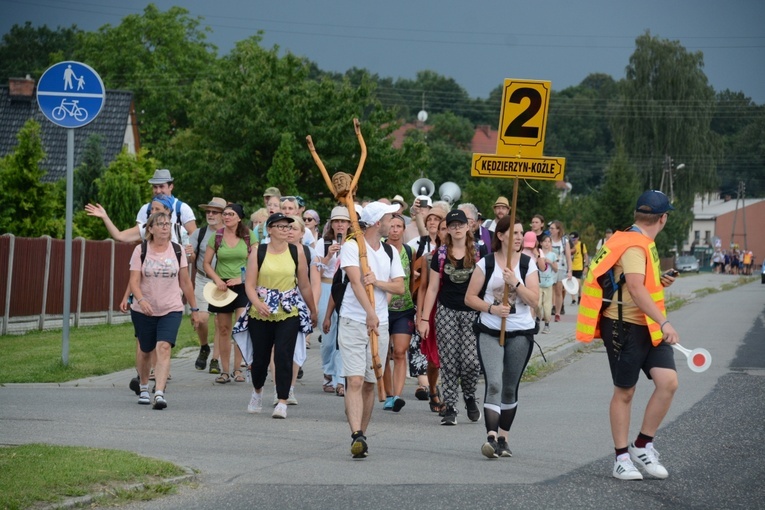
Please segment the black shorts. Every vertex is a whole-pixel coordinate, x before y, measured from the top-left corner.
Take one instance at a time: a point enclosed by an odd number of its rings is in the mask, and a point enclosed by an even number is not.
[[[412,309],[400,311],[389,311],[389,335],[399,334],[412,335],[414,332],[414,326],[415,310],[413,307]]]
[[[244,284],[241,284],[228,287],[233,291],[237,293],[237,298],[226,306],[218,307],[208,303],[208,313],[233,313],[238,309],[246,307],[246,306],[249,301],[247,297]]]
[[[618,339],[619,346],[614,346],[614,334],[618,326],[617,321],[602,316],[600,327],[609,362],[613,383],[616,387],[631,388],[637,384],[641,369],[651,380],[650,369],[655,368],[664,368],[676,370],[673,349],[669,344],[661,343],[655,348],[652,344],[649,330],[647,326],[634,324],[624,321],[621,334]]]
[[[583,274],[583,270],[572,270],[572,277],[576,278],[577,279],[581,279]]]

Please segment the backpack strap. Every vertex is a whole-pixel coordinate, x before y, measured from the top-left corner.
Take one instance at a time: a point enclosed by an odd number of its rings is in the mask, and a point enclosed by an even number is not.
[[[430,239],[429,235],[427,236],[421,236],[419,239],[418,245],[417,254],[416,258],[419,258],[424,254],[425,250],[425,246],[429,243]]]
[[[404,249],[407,255],[410,265],[411,266],[413,255],[413,251],[411,247],[407,244],[403,244]]]
[[[214,245],[214,250],[217,255],[217,253],[222,243],[223,238],[224,228],[223,228],[216,230]]]
[[[521,253],[519,264],[520,267],[521,277],[525,285],[525,279],[528,272],[530,259],[532,259],[527,254]]]
[[[306,245],[302,245],[307,263],[308,267],[308,277],[310,282],[311,273],[310,268],[311,259],[311,255],[310,248]],[[297,266],[297,260],[296,262],[296,268]]]
[[[171,241],[179,266],[180,268],[180,263],[183,252],[183,248],[178,244]],[[147,252],[147,245],[148,241],[143,240],[141,244],[141,251],[140,258],[142,265],[144,264]]]
[[[268,244],[262,243],[258,245],[257,258],[258,269],[259,272],[265,258],[267,252]],[[299,258],[297,248],[298,247],[288,242],[288,248],[291,256],[295,265],[295,274],[297,278],[297,274],[299,265]]]
[[[198,256],[200,249],[202,241],[206,233],[208,226],[206,225],[199,229],[197,244],[195,251],[195,258],[197,258],[198,260]]]
[[[495,254],[491,253],[484,257],[485,267],[485,277],[484,282],[478,296],[483,300],[488,284],[489,280],[494,270],[495,264]]]
[[[386,242],[382,243],[384,250],[388,256],[390,260],[391,264],[393,260],[393,249],[391,245]]]

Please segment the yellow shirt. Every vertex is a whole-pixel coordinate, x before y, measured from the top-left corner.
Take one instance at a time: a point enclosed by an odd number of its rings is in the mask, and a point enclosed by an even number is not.
[[[585,244],[578,240],[577,242],[572,250],[572,271],[582,271],[584,268],[584,256],[586,256],[588,252]]]
[[[631,247],[626,250],[619,260],[614,266],[614,276],[617,281],[620,279],[622,274],[639,274],[645,276],[646,259],[644,250],[639,247]],[[634,301],[627,289],[626,285],[622,285],[623,320],[627,322],[635,324],[646,325],[645,315],[634,303]],[[618,320],[618,311],[616,303],[611,303],[602,315],[614,320]],[[618,300],[618,292],[613,295],[614,300]]]
[[[288,248],[280,254],[275,254],[267,252],[258,273],[258,287],[263,287],[267,289],[273,289],[283,292],[285,292],[296,288],[296,269],[295,264]],[[288,313],[284,311],[280,304],[276,313],[272,313],[265,317],[257,315],[254,306],[250,311],[250,317],[256,318],[260,320],[275,321],[279,321],[298,315],[297,307],[293,306],[292,310]]]

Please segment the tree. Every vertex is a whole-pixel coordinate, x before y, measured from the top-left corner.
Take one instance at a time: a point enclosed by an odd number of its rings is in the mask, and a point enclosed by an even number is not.
[[[96,32],[82,34],[79,56],[97,70],[108,88],[128,89],[134,91],[142,145],[152,147],[163,144],[173,136],[177,130],[188,126],[187,110],[192,87],[197,77],[205,74],[208,67],[215,59],[215,47],[206,42],[206,30],[200,29],[200,18],[191,18],[187,10],[179,7],[172,7],[163,13],[152,3],[145,7],[143,15],[127,15],[118,26],[105,25]]]
[[[61,213],[63,209],[58,202],[58,195],[53,184],[41,181],[45,171],[38,166],[45,156],[40,136],[41,125],[30,118],[17,135],[18,144],[13,151],[0,160],[0,189],[4,190],[0,196],[0,232],[7,232],[26,237],[38,237],[46,234],[57,239],[63,237],[65,228],[65,219]]]
[[[623,230],[632,225],[634,207],[637,199],[643,190],[636,170],[628,160],[623,148],[620,147],[612,160],[606,169],[603,185],[595,194],[597,208],[597,212],[595,225],[598,232],[602,232],[607,228]]]
[[[52,64],[58,61],[71,59],[77,45],[77,36],[83,32],[75,26],[53,30],[44,25],[36,28],[32,26],[31,22],[27,22],[22,26],[15,23],[8,33],[4,34],[0,43],[0,82],[7,83],[10,77],[23,77],[28,74],[37,79]]]
[[[653,37],[647,32],[636,39],[636,48],[631,57],[622,86],[621,97],[615,107],[617,115],[612,118],[612,126],[616,143],[623,145],[630,159],[639,169],[643,188],[657,188],[667,167],[667,157],[671,157],[673,166],[684,162],[686,170],[675,173],[674,195],[692,204],[695,193],[714,190],[717,186],[716,163],[721,151],[720,139],[710,129],[715,106],[714,93],[703,71],[703,56],[701,52],[689,53],[678,42]]]
[[[94,201],[97,197],[97,186],[96,182],[105,171],[103,153],[101,144],[103,138],[99,135],[93,135],[87,139],[81,164],[74,170],[73,181],[73,202],[75,211],[82,209],[88,203]]]
[[[353,173],[358,166],[359,148],[352,124],[353,117],[360,119],[368,153],[359,191],[359,195],[390,196],[400,192],[400,182],[412,182],[423,164],[423,149],[412,143],[403,150],[393,149],[390,133],[397,127],[394,116],[374,99],[374,82],[366,76],[357,77],[354,85],[344,78],[339,81],[325,77],[318,80],[309,79],[312,67],[308,61],[288,53],[280,57],[278,46],[268,50],[260,47],[260,36],[238,42],[232,51],[195,82],[190,112],[191,126],[158,155],[170,169],[183,168],[178,184],[184,191],[183,200],[209,200],[207,189],[216,183],[225,199],[245,203],[261,195],[268,184],[267,170],[277,163],[273,160],[287,133],[296,144],[291,157],[298,175],[297,188],[309,202],[330,205],[334,202],[305,144],[305,137],[310,134],[329,172],[343,171]]]
[[[273,159],[273,164],[269,169],[266,176],[267,180],[267,185],[276,187],[281,191],[282,195],[293,196],[299,194],[297,187],[297,182],[300,176],[295,166],[293,159],[293,152],[295,148],[295,143],[294,136],[290,133],[283,133],[280,144],[275,153]]]
[[[151,199],[151,188],[147,183],[149,177],[158,166],[155,160],[147,156],[146,150],[142,150],[139,154],[133,155],[123,150],[95,183],[98,190],[97,201],[104,207],[112,221],[118,229],[123,230],[134,226],[136,222],[136,215],[140,208]],[[83,235],[89,238],[103,239],[109,237],[100,219],[87,216],[80,209],[75,216],[76,226]]]

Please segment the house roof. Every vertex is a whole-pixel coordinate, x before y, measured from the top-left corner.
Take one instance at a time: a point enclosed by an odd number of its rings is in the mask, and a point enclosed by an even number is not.
[[[702,200],[701,197],[697,196],[694,203],[693,211],[695,220],[713,220],[720,216],[736,210],[737,206],[736,199],[724,199]],[[765,200],[761,198],[751,198],[738,202],[738,208],[748,207]]]
[[[43,181],[56,181],[66,176],[67,156],[67,138],[66,129],[58,126],[47,120],[40,110],[35,97],[11,97],[8,86],[0,86],[0,158],[14,150],[18,143],[17,135],[25,123],[31,118],[41,124],[41,135],[43,147],[46,155],[40,166],[46,171]],[[131,91],[107,90],[104,105],[99,115],[92,122],[81,128],[75,129],[74,156],[74,164],[75,168],[81,163],[86,141],[90,135],[99,134],[103,137],[102,146],[105,166],[114,160],[123,148],[132,106],[133,96]]]

